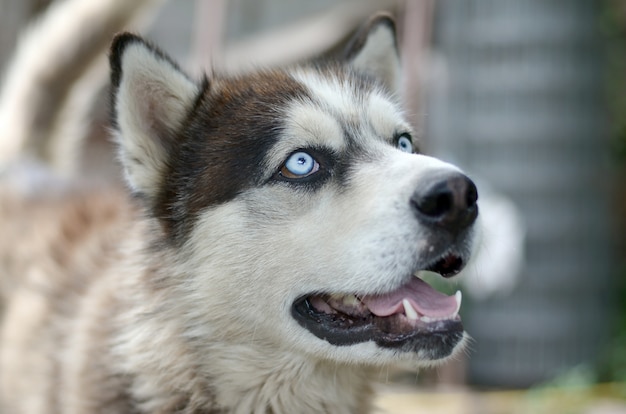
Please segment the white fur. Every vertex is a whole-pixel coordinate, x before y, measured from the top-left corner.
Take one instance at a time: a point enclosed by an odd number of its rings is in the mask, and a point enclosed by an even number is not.
[[[168,140],[170,136],[180,125],[199,91],[197,86],[170,63],[157,56],[142,43],[137,42],[128,46],[124,52],[122,67],[123,75],[115,103],[120,131],[125,137],[118,139],[121,148],[120,155],[122,163],[125,167],[125,177],[133,190],[151,197],[158,191],[158,186],[167,154]]]
[[[350,129],[358,125],[359,130],[352,131],[355,138],[367,141],[372,139],[390,142],[397,133],[412,132],[412,128],[405,119],[402,110],[388,91],[375,88],[370,91],[355,90],[350,80],[337,76],[325,76],[314,71],[301,69],[292,73],[293,77],[307,87],[317,105],[311,105],[306,102],[298,102],[295,107],[290,109],[290,122],[309,130],[313,130],[321,128],[319,123],[324,122],[328,125],[332,123]],[[310,116],[298,116],[297,110],[304,113],[308,111],[322,112],[328,115],[324,118],[309,118]],[[332,127],[339,132],[333,135],[343,139],[343,132],[340,128]]]
[[[346,148],[346,142],[343,136],[342,126],[333,115],[323,109],[304,102],[299,101],[293,103],[287,110],[287,115],[285,123],[287,132],[277,144],[271,150],[270,158],[275,161],[268,166],[268,170],[272,171],[276,169],[292,151],[309,146],[323,145],[336,151],[340,151]]]

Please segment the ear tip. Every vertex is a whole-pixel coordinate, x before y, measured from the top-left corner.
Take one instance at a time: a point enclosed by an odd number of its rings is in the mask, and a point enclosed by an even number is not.
[[[129,32],[123,32],[115,35],[112,41],[110,49],[110,55],[112,59],[121,60],[121,57],[125,49],[131,44],[136,43],[146,44],[145,40],[144,40],[139,36],[133,33]]]
[[[381,25],[386,26],[395,36],[396,30],[396,24],[395,19],[391,13],[382,11],[384,12],[379,12],[371,16],[367,24],[369,31]]]
[[[371,16],[364,25],[364,31],[368,36],[373,33],[380,28],[386,29],[386,31],[393,40],[395,46],[397,49],[397,32],[396,23],[395,19],[391,13],[382,11]]]
[[[383,32],[387,34],[391,40],[393,47],[397,52],[398,48],[395,18],[390,13],[381,11],[371,16],[356,32],[352,39],[347,45],[345,49],[344,56],[349,60],[359,53],[366,43],[369,38],[380,28],[386,29]]]
[[[116,88],[119,84],[121,80],[122,66],[122,57],[124,52],[128,46],[134,43],[140,43],[145,44],[145,41],[141,37],[129,32],[123,32],[115,35],[110,47],[109,60],[111,71],[111,84]]]
[[[384,28],[392,39],[394,47],[397,51],[398,47],[397,40],[397,32],[396,23],[394,17],[390,13],[386,12],[380,12],[373,15],[370,19],[368,23],[368,31],[371,35],[374,31],[379,28]]]
[[[137,43],[145,44],[145,41],[141,37],[129,32],[123,32],[115,35],[112,41],[109,54],[110,74],[111,89],[110,90],[110,104],[111,118],[113,126],[117,128],[117,115],[116,111],[115,98],[122,79],[122,60],[124,52],[129,45]]]

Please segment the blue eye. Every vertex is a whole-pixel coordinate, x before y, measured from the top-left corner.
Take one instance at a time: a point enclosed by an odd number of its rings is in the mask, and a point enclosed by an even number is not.
[[[413,146],[412,142],[410,138],[407,134],[403,134],[398,138],[397,143],[397,148],[404,152],[411,153],[413,153]]]
[[[286,161],[281,169],[281,174],[287,178],[304,178],[318,171],[319,169],[319,164],[310,154],[301,151],[292,154]]]

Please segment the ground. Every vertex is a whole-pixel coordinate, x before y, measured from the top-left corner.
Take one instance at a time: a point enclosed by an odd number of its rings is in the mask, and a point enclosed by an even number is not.
[[[626,414],[626,386],[622,384],[601,384],[592,388],[576,389],[555,389],[543,388],[520,391],[479,391],[462,388],[451,390],[424,390],[416,391],[416,387],[400,386],[382,386],[379,391],[376,414]]]

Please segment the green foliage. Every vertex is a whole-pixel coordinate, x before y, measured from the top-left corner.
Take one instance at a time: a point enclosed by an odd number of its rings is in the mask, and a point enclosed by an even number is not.
[[[600,26],[605,39],[606,51],[606,95],[613,126],[612,140],[613,152],[617,159],[622,163],[626,162],[626,3],[622,0],[604,0],[601,4]]]
[[[623,265],[618,274],[618,279],[619,283],[618,288],[618,303],[615,333],[611,341],[608,345],[605,355],[601,358],[598,372],[600,381],[609,382],[616,382],[624,384],[623,395],[626,399],[626,265]]]
[[[612,146],[614,158],[622,165],[626,165],[626,2],[622,0],[603,0],[600,4],[601,13],[599,23],[605,40],[606,52],[606,71],[605,82],[607,102],[612,124]],[[608,381],[626,384],[626,263],[622,262],[622,267],[617,274],[618,291],[617,298],[619,308],[617,309],[615,333],[611,341],[607,346],[607,352],[602,356],[598,372],[600,381]],[[622,387],[623,396],[626,397],[626,385]],[[622,243],[626,243],[623,238]]]

